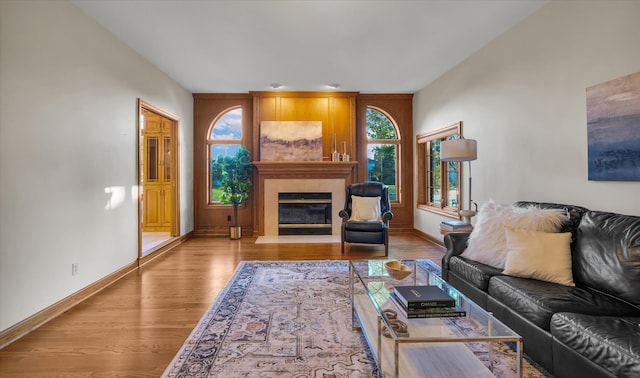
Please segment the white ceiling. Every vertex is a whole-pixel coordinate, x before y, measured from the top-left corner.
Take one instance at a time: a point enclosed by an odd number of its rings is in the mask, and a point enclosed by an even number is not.
[[[340,83],[338,90],[368,93],[412,93],[424,87],[482,47],[544,5],[547,0],[430,0],[418,1],[350,0],[295,0],[287,1],[265,0],[260,1],[242,0],[74,0],[75,4],[157,67],[193,93],[241,93],[250,91],[271,90],[270,83],[281,83],[281,90],[303,91],[330,90],[328,83]]]

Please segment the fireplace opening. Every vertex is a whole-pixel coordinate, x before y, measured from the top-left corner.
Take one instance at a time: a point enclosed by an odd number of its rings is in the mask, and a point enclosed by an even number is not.
[[[332,235],[332,192],[280,192],[278,195],[278,223],[279,235]]]

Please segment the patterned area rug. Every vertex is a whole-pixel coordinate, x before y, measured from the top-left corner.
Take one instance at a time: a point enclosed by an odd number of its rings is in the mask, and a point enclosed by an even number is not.
[[[362,334],[351,330],[351,307],[349,291],[349,270],[347,261],[310,261],[274,262],[241,262],[230,282],[221,292],[164,373],[162,377],[218,377],[305,378],[376,377],[377,371],[371,353]],[[542,377],[546,376],[526,362],[524,377]]]

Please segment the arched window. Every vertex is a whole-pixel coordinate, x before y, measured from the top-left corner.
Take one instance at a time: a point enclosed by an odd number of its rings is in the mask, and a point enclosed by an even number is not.
[[[372,107],[367,107],[366,114],[367,154],[367,179],[370,181],[379,181],[389,186],[390,198],[391,202],[399,202],[401,191],[399,187],[400,177],[399,167],[400,145],[400,137],[398,128],[392,118],[380,109]]]
[[[213,122],[207,137],[207,142],[209,146],[209,185],[210,189],[209,196],[209,203],[215,204],[219,204],[220,183],[215,180],[212,176],[211,168],[213,161],[217,159],[219,155],[234,155],[238,150],[242,144],[242,107],[235,107],[223,111]]]

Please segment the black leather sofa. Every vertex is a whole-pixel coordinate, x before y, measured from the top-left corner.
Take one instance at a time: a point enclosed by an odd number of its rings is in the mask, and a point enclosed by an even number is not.
[[[450,233],[445,235],[444,240],[447,249],[442,261],[442,277],[524,337],[524,353],[556,377],[640,377],[640,217],[589,210],[578,206],[522,201],[513,206],[536,206],[543,209],[564,209],[569,216],[560,232],[572,232],[571,255],[574,287],[531,279],[503,275],[502,270],[459,256],[466,248],[470,233]]]

